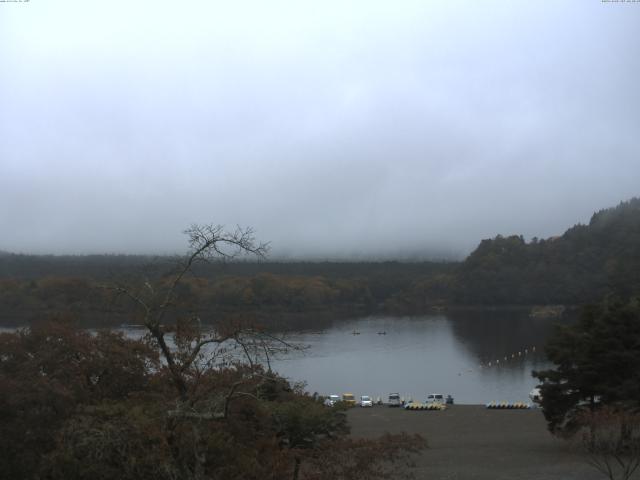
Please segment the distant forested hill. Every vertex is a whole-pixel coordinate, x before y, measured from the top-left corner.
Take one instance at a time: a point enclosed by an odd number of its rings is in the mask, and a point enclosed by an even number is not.
[[[482,243],[461,263],[419,262],[242,262],[203,264],[195,268],[195,275],[183,281],[177,314],[191,311],[206,312],[208,317],[230,313],[252,313],[264,318],[274,318],[288,313],[301,317],[320,312],[333,317],[342,312],[348,315],[381,311],[396,313],[424,313],[435,307],[458,305],[515,306],[550,304],[576,305],[595,302],[610,293],[623,297],[640,294],[640,199],[634,198],[615,207],[595,213],[588,225],[576,225],[559,237],[527,242],[521,236],[497,237]],[[23,324],[55,314],[66,313],[82,318],[84,323],[107,324],[135,321],[129,317],[130,305],[120,299],[114,299],[102,286],[119,282],[139,285],[142,277],[159,284],[171,281],[176,258],[114,255],[73,256],[33,256],[2,253],[0,257],[0,325]]]
[[[610,293],[625,297],[640,292],[640,198],[634,198],[615,207],[599,211],[593,215],[588,225],[577,225],[569,229],[561,236],[542,240],[534,239],[527,243],[521,236],[497,237],[491,240],[483,240],[477,248],[459,267],[450,280],[450,300],[459,304],[581,304],[595,301]]]
[[[181,303],[176,313],[198,311],[207,319],[222,314],[254,314],[265,321],[292,313],[297,318],[308,314],[355,315],[379,310],[385,307],[386,301],[422,279],[453,271],[457,264],[434,262],[400,263],[396,262],[257,262],[201,263],[194,268],[195,275],[183,279],[180,290]],[[137,321],[127,316],[131,306],[123,298],[115,299],[110,291],[101,287],[118,283],[140,286],[142,278],[158,284],[171,282],[177,258],[113,255],[71,256],[37,256],[8,254],[0,257],[0,325],[28,324],[35,320],[58,314],[70,314],[91,325],[110,325]]]

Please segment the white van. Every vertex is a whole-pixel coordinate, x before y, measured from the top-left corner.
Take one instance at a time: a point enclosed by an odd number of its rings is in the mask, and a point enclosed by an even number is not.
[[[391,407],[401,407],[404,402],[402,401],[399,393],[390,393],[388,397],[388,405]]]
[[[445,404],[445,398],[443,394],[430,394],[428,395],[425,403],[430,404],[436,403]]]
[[[534,387],[529,394],[531,401],[537,404],[541,403],[542,398],[540,390],[538,387]]]

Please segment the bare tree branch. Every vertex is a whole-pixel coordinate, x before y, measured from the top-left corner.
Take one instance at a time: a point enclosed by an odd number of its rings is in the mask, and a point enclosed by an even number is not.
[[[233,338],[233,336],[226,336],[224,337],[215,337],[200,341],[196,344],[188,358],[182,362],[181,371],[185,372],[184,371],[191,367],[193,363],[197,358],[198,355],[203,347],[209,344],[215,343],[220,344]]]
[[[177,265],[177,269],[167,288],[154,288],[148,278],[144,279],[142,287],[145,295],[133,293],[132,289],[119,285],[110,288],[118,293],[126,296],[143,311],[144,317],[143,323],[158,346],[170,372],[180,396],[185,400],[189,391],[189,379],[198,379],[198,365],[194,365],[207,345],[215,344],[219,345],[232,340],[238,343],[244,351],[246,360],[253,369],[258,361],[252,355],[254,338],[253,333],[238,327],[227,333],[220,335],[214,333],[204,339],[200,325],[186,327],[189,332],[188,338],[183,339],[177,330],[174,336],[176,344],[175,350],[166,342],[165,335],[168,331],[163,325],[163,321],[170,307],[174,305],[178,287],[187,273],[191,272],[196,262],[209,260],[213,258],[232,259],[244,254],[264,257],[268,251],[268,243],[257,243],[252,228],[237,227],[232,232],[226,231],[222,225],[199,225],[195,224],[183,232],[188,236],[189,252]],[[264,341],[261,348],[266,352],[267,347]]]

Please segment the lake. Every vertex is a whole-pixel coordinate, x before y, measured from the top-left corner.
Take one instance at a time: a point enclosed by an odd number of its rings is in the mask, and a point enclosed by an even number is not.
[[[525,312],[497,311],[475,311],[417,316],[373,316],[348,320],[336,320],[321,331],[286,333],[286,340],[308,346],[303,352],[294,352],[287,356],[272,361],[272,368],[292,381],[306,381],[308,392],[317,392],[322,395],[350,393],[386,398],[390,392],[399,392],[403,397],[421,401],[430,393],[452,394],[457,404],[482,404],[494,401],[529,401],[528,394],[538,381],[531,376],[531,370],[548,368],[550,364],[544,356],[543,346],[556,323],[568,323],[568,320],[529,318]],[[144,330],[125,328],[119,330],[134,338],[140,337]],[[8,328],[1,331],[14,331]]]
[[[377,316],[338,322],[321,332],[300,333],[289,335],[288,339],[308,345],[307,350],[273,362],[273,369],[293,381],[306,381],[308,391],[324,395],[351,392],[357,396],[365,394],[386,399],[387,393],[394,392],[422,401],[428,393],[451,394],[457,403],[468,404],[486,403],[492,401],[529,401],[528,394],[538,381],[531,376],[531,370],[550,367],[544,355],[543,346],[557,319],[533,319],[522,313],[504,312],[466,312],[458,315],[431,315],[407,317]]]

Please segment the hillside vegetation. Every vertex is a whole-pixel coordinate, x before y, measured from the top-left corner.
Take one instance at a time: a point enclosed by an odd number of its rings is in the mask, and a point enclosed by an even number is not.
[[[459,306],[522,306],[555,304],[576,305],[592,302],[611,294],[625,299],[640,292],[640,198],[634,198],[615,207],[599,211],[593,215],[588,225],[576,225],[557,238],[526,240],[521,236],[501,236],[485,240],[461,263],[418,262],[414,263],[386,262],[339,263],[335,262],[242,262],[203,264],[194,269],[195,275],[183,283],[181,295],[185,303],[176,306],[176,312],[197,311],[212,315],[223,313],[256,314],[264,321],[285,315],[304,317],[312,313],[351,314],[385,311],[395,313],[429,311],[432,307]],[[121,302],[103,285],[123,283],[141,274],[159,281],[171,282],[174,259],[137,256],[37,256],[2,254],[0,258],[0,324],[24,324],[45,314],[73,312],[92,324],[132,322]]]
[[[462,264],[456,274],[457,282],[453,299],[457,303],[499,304],[510,303],[522,304],[549,303],[582,304],[609,294],[627,297],[640,290],[640,199],[635,198],[614,208],[602,210],[593,215],[588,225],[577,225],[567,230],[562,236],[543,240],[534,239],[527,243],[519,236],[501,237],[482,241],[478,247]]]

